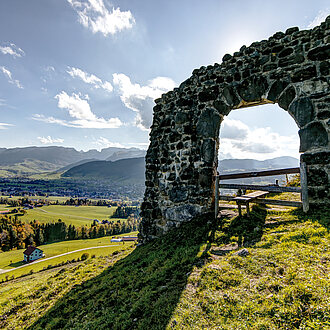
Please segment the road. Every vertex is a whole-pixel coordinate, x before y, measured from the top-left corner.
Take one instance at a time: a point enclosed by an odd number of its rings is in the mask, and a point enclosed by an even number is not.
[[[0,274],[8,273],[9,272],[22,268],[38,263],[46,261],[59,257],[77,252],[84,251],[92,249],[103,248],[108,247],[121,246],[119,245],[107,245],[103,246],[91,247],[88,248],[80,249],[72,251],[58,255],[43,259],[38,260],[31,263],[17,267],[12,269],[6,270],[1,270],[0,268]]]

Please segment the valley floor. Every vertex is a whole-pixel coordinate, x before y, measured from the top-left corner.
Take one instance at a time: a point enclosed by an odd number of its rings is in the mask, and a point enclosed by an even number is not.
[[[0,328],[15,329],[210,329],[330,329],[330,218],[327,211],[318,210],[305,215],[299,209],[283,212],[254,208],[250,218],[239,218],[229,211],[214,225],[206,227],[207,218],[197,223],[189,223],[157,240],[136,248],[123,246],[122,251],[112,253],[105,257],[98,257],[48,270],[0,284]]]

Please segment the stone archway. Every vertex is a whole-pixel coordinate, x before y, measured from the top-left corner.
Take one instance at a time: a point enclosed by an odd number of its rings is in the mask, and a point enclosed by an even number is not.
[[[255,42],[248,47],[244,46],[232,56],[228,54],[223,57],[222,63],[194,70],[191,77],[176,88],[155,101],[153,124],[151,128],[150,143],[146,158],[146,189],[141,214],[143,218],[140,228],[140,239],[144,242],[162,235],[170,229],[203,214],[211,213],[213,209],[214,174],[217,167],[217,158],[219,143],[219,131],[222,120],[231,110],[268,103],[276,103],[293,117],[299,128],[301,159],[307,164],[308,176],[308,194],[311,205],[330,204],[329,188],[330,168],[330,108],[329,78],[330,66],[330,15],[325,22],[312,30],[301,31],[297,28],[290,28],[284,33],[278,32],[267,40]]]

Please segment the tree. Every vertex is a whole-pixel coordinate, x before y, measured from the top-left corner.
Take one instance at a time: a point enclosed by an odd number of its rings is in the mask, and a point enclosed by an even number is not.
[[[104,225],[100,225],[98,229],[98,235],[96,236],[100,237],[104,237],[105,235],[105,230]]]
[[[42,245],[44,242],[44,238],[43,231],[39,226],[36,231],[35,238],[35,242],[37,246]]]
[[[10,241],[9,234],[7,230],[3,230],[1,234],[0,235],[0,241],[1,249],[4,251],[9,251],[10,249]]]
[[[16,229],[11,225],[8,228],[9,239],[9,243],[10,249],[17,248],[18,244],[18,238]]]

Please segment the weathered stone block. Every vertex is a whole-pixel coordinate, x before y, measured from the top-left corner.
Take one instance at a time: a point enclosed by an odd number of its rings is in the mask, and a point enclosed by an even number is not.
[[[291,27],[293,28],[288,28],[285,33],[286,35],[290,35],[294,33],[295,32],[299,31],[299,28],[297,27]]]
[[[305,67],[304,68],[293,73],[292,77],[292,81],[294,82],[298,82],[306,80],[313,78],[317,76],[316,67],[313,65]]]
[[[320,61],[325,60],[330,58],[330,44],[314,48],[309,51],[307,55],[308,58],[313,61]]]
[[[262,97],[266,92],[267,88],[268,90],[268,85],[267,81],[264,77],[260,76],[252,76],[252,77],[245,79],[237,88],[238,93],[239,95],[244,101],[249,102],[256,101],[260,101]]]
[[[325,61],[324,61],[320,63],[320,72],[322,76],[328,76],[330,73],[330,63]]]
[[[213,171],[207,168],[206,168],[202,170],[201,170],[198,175],[198,186],[201,188],[207,188],[207,190],[210,190],[212,185],[213,178],[212,174]]]
[[[189,121],[189,117],[188,114],[182,112],[178,112],[175,117],[175,123],[180,125],[181,124],[185,123]]]
[[[304,152],[314,148],[324,147],[328,145],[328,134],[321,122],[312,122],[304,128],[300,130],[299,129],[300,143],[300,152]]]
[[[279,61],[278,65],[281,67],[285,67],[290,66],[295,64],[299,64],[303,62],[304,62],[304,58],[303,54],[299,53],[297,53],[288,57],[282,58]]]
[[[224,115],[228,115],[230,112],[231,111],[231,107],[226,104],[225,102],[220,99],[216,99],[213,104],[215,108],[219,111],[220,114]]]
[[[223,62],[228,61],[232,58],[232,55],[228,54],[225,54],[222,59],[222,61],[225,61]]]
[[[190,98],[181,98],[176,102],[177,106],[186,106],[191,107],[193,104],[193,100]]]
[[[233,108],[233,107],[237,106],[240,102],[240,100],[236,94],[235,90],[231,86],[227,86],[223,88],[221,94],[220,93],[220,98],[224,100],[227,105]]]
[[[270,63],[265,65],[264,64],[263,71],[264,72],[266,72],[271,71],[277,69],[277,65],[274,63]]]
[[[201,213],[201,207],[197,205],[187,204],[184,205],[167,208],[164,213],[165,217],[167,220],[181,222],[190,221]]]
[[[220,124],[221,118],[220,116],[215,109],[210,108],[206,108],[202,113],[197,123],[197,127],[196,131],[197,135],[201,136],[214,138],[218,135],[219,131]]]
[[[316,166],[318,167],[309,167],[308,170],[308,185],[316,186],[323,185],[327,185],[329,181],[327,172],[320,166]]]
[[[287,110],[290,104],[293,100],[295,98],[296,94],[295,90],[293,86],[289,86],[282,94],[280,97],[278,101],[278,105],[282,108],[286,110]]]
[[[207,163],[211,163],[214,161],[215,155],[215,141],[211,139],[207,139],[203,141],[202,146],[201,154],[202,156],[202,160],[206,162]]]
[[[318,112],[317,117],[318,119],[322,120],[330,118],[330,110],[326,110]]]
[[[290,105],[288,111],[292,114],[296,121],[299,127],[303,127],[304,126],[313,120],[314,116],[314,109],[313,104],[309,97],[303,97],[293,101]]]
[[[276,80],[272,85],[268,93],[267,99],[274,102],[277,102],[279,96],[282,92],[288,85],[289,84],[287,81],[281,80]]]
[[[201,102],[205,102],[214,100],[218,97],[219,91],[218,93],[218,88],[209,88],[202,91],[198,94],[199,101]]]
[[[306,163],[308,165],[314,165],[318,164],[325,165],[330,164],[330,151],[321,151],[323,152],[306,153],[301,155],[301,161]]]
[[[289,47],[287,48],[285,48],[278,54],[279,58],[285,57],[291,55],[293,52],[293,48]]]
[[[188,197],[188,192],[186,188],[184,187],[175,187],[170,190],[169,191],[169,197],[171,201],[176,202],[181,202],[185,201]]]

